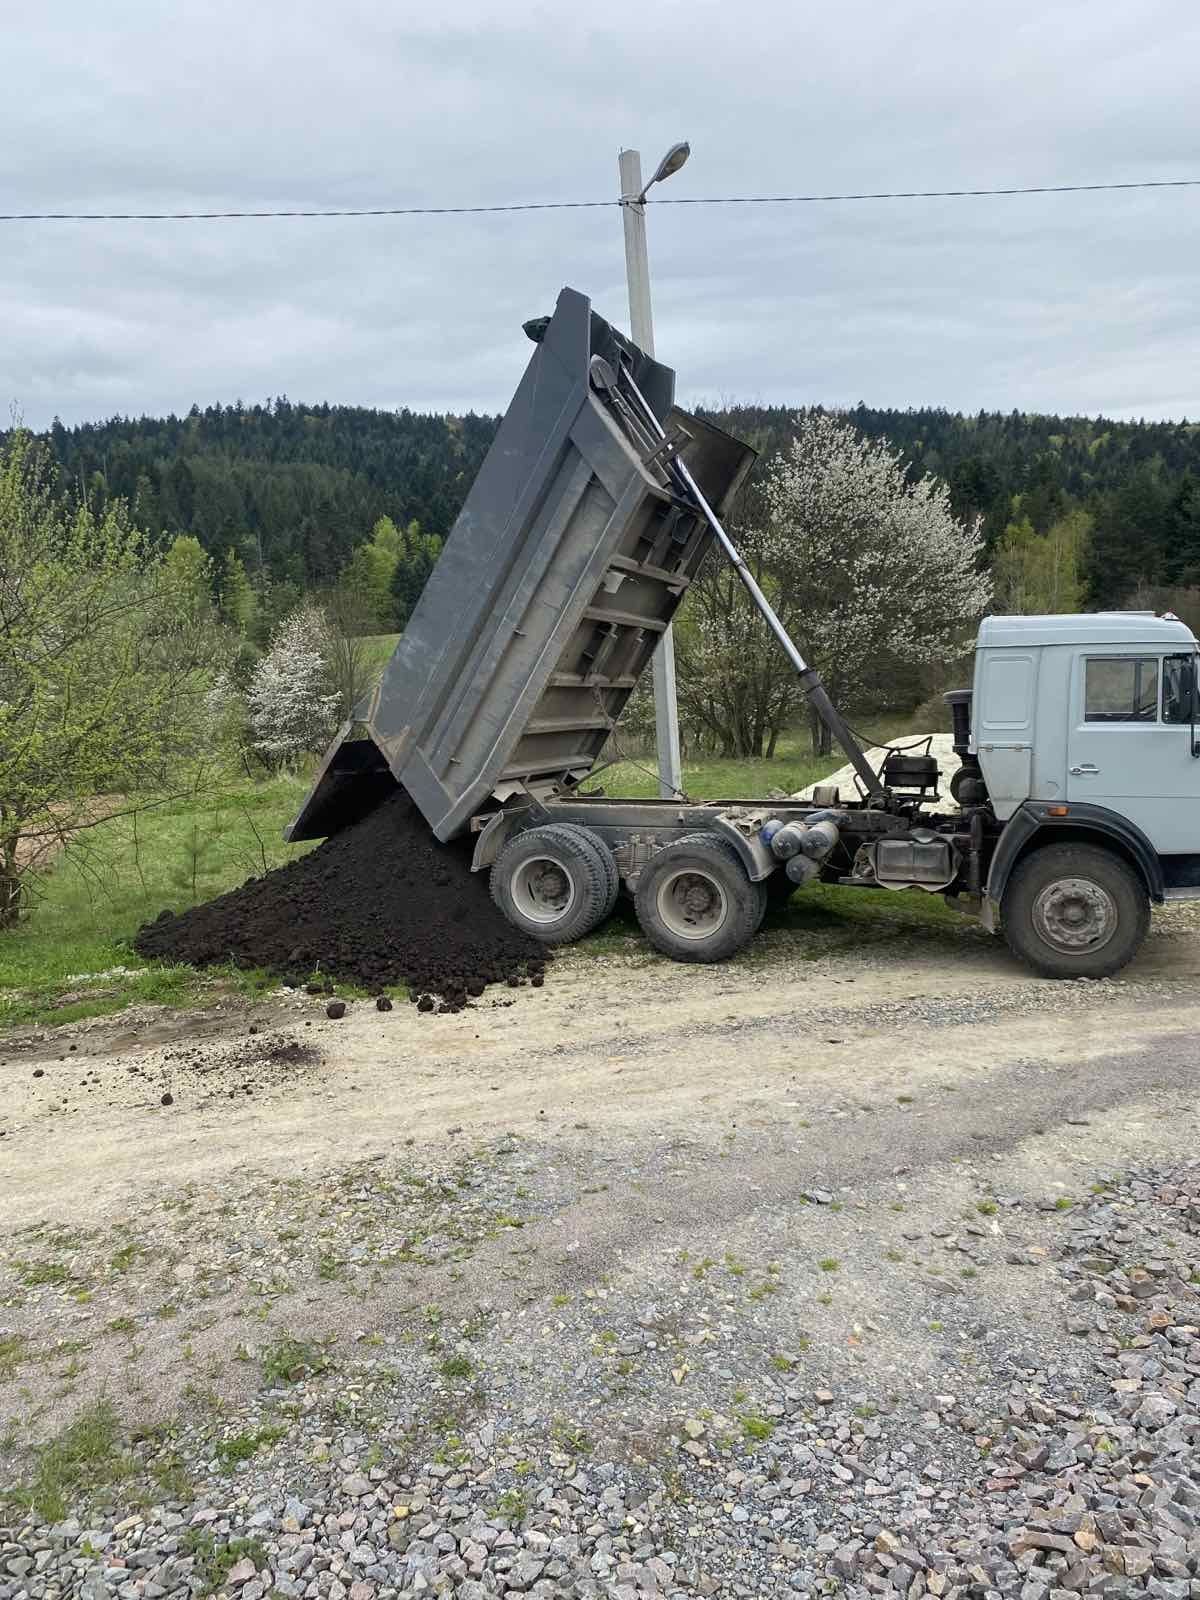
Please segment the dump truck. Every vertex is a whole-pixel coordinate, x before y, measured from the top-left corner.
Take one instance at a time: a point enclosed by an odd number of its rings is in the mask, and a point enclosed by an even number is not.
[[[1154,903],[1200,896],[1200,747],[1196,736],[1197,638],[1176,617],[1145,612],[987,618],[977,632],[973,687],[947,695],[960,765],[943,801],[937,759],[926,749],[889,749],[875,768],[743,561],[724,521],[756,457],[751,447],[674,404],[674,374],[597,315],[584,294],[564,288],[552,315],[524,325],[536,349],[381,682],[336,737],[287,836],[294,841],[330,835],[393,785],[403,786],[439,840],[474,835],[473,870],[489,872],[492,898],[513,924],[549,946],[581,939],[602,923],[625,891],[649,942],[679,962],[720,962],[754,936],[770,905],[813,883],[936,894],[1003,934],[1015,953],[1044,976],[1100,978],[1121,969],[1140,947]],[[855,774],[851,792],[820,785],[809,800],[607,797],[593,776],[630,696],[714,543],[734,568]]]

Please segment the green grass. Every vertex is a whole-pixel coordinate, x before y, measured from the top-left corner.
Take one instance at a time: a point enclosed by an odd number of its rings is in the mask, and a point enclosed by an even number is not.
[[[12,1378],[28,1353],[28,1342],[22,1334],[0,1334],[0,1384]]]
[[[267,1551],[260,1540],[252,1538],[236,1538],[226,1541],[218,1540],[210,1529],[188,1528],[184,1533],[181,1544],[183,1552],[195,1558],[195,1573],[201,1582],[201,1594],[212,1594],[222,1587],[229,1573],[240,1560],[248,1557],[258,1571],[268,1564]]]
[[[296,1382],[305,1377],[319,1374],[325,1371],[329,1364],[326,1354],[315,1342],[298,1339],[290,1335],[282,1335],[271,1343],[262,1353],[261,1364],[264,1382],[269,1385]]]
[[[509,1488],[500,1495],[493,1509],[493,1515],[500,1519],[520,1524],[528,1513],[530,1503],[528,1495],[522,1490]]]
[[[14,1492],[18,1502],[29,1506],[45,1522],[60,1522],[70,1509],[78,1506],[81,1495],[118,1484],[130,1475],[132,1464],[121,1448],[122,1434],[116,1413],[110,1401],[101,1400],[86,1410],[54,1440],[39,1449],[33,1480]]]
[[[71,1273],[64,1263],[41,1259],[40,1261],[19,1261],[14,1264],[18,1278],[23,1285],[33,1287],[46,1285],[53,1286],[61,1286],[71,1281]]]
[[[365,653],[370,665],[381,672],[392,654],[396,644],[401,636],[399,632],[364,637],[361,641],[365,648]]]
[[[269,1448],[286,1436],[287,1428],[280,1424],[265,1424],[256,1430],[244,1431],[219,1442],[216,1448],[217,1459],[226,1467],[251,1459],[261,1450]]]
[[[187,1004],[212,991],[214,982],[253,993],[264,985],[263,975],[218,968],[202,975],[185,966],[148,965],[131,947],[137,929],[164,909],[178,911],[228,890],[251,876],[294,857],[303,848],[286,845],[280,831],[296,810],[308,784],[306,778],[282,776],[258,784],[245,780],[201,801],[181,800],[132,819],[122,817],[86,831],[39,884],[30,916],[15,929],[0,935],[0,1025],[66,1023],[114,1011],[133,1003]]]
[[[473,1372],[473,1365],[469,1358],[461,1354],[456,1354],[447,1357],[440,1363],[439,1370],[442,1376],[448,1380],[455,1380],[469,1378]]]

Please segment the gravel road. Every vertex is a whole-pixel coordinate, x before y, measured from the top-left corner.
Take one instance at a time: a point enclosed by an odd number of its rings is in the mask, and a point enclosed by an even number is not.
[[[1141,959],[1117,982],[1056,985],[1033,979],[966,924],[859,942],[833,959],[780,931],[721,969],[676,968],[635,950],[559,960],[543,988],[492,992],[458,1015],[431,1017],[354,1000],[339,1022],[303,993],[184,1020],[153,1012],[0,1042],[0,1487],[0,1600],[39,1596],[388,1600],[390,1596],[895,1595],[910,1600],[1066,1600],[1077,1593],[1200,1600],[1200,1166],[1195,1162],[1198,934],[1181,911],[1159,919]]]

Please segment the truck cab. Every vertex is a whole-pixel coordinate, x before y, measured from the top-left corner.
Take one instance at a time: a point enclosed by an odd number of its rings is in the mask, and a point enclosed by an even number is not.
[[[985,799],[998,825],[987,878],[984,921],[1002,922],[1010,943],[1040,970],[1056,975],[1102,975],[1127,961],[1145,932],[1150,902],[1200,897],[1200,752],[1196,731],[1197,640],[1175,616],[1133,611],[1078,615],[987,618],[979,627],[965,769],[979,771],[983,787],[963,799]]]

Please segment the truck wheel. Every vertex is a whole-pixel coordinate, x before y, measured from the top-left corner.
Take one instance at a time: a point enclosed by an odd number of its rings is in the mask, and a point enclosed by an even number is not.
[[[681,962],[708,963],[729,959],[749,941],[763,920],[767,897],[764,885],[751,882],[735,850],[717,835],[701,832],[676,841],[657,852],[640,874],[634,902],[638,921],[649,942],[673,959]]]
[[[598,922],[605,921],[616,905],[620,888],[620,873],[613,853],[599,835],[581,824],[567,823],[558,823],[551,825],[557,830],[567,832],[584,841],[594,849],[605,869],[608,886],[606,902]]]
[[[491,869],[490,886],[493,901],[512,924],[542,943],[559,944],[578,940],[594,929],[611,908],[609,874],[598,843],[568,827],[549,825],[526,830],[511,840]]]
[[[1123,968],[1138,950],[1148,929],[1150,912],[1149,896],[1139,876],[1124,860],[1102,847],[1080,844],[1054,844],[1033,851],[1016,866],[1007,886],[1001,907],[1004,934],[1011,949],[1038,972],[1047,977],[1106,977]]]

